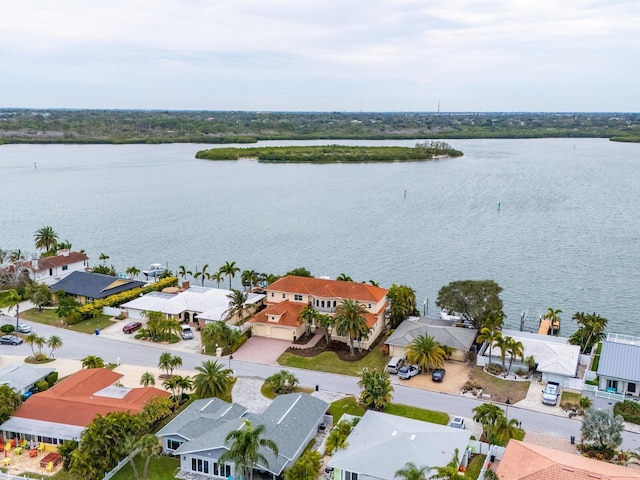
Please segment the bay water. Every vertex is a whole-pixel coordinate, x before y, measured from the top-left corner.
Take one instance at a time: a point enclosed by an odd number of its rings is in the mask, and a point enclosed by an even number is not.
[[[537,317],[549,307],[563,310],[561,334],[570,335],[575,329],[570,317],[579,310],[608,317],[610,331],[640,336],[640,320],[635,302],[640,282],[640,144],[613,143],[603,139],[535,139],[527,140],[452,140],[448,143],[465,153],[461,158],[409,163],[304,165],[300,164],[262,164],[252,160],[214,162],[194,159],[195,152],[211,145],[0,145],[2,208],[0,215],[0,249],[20,249],[29,256],[35,253],[34,232],[47,224],[76,249],[84,249],[95,266],[102,252],[120,273],[132,265],[144,270],[151,263],[166,263],[175,273],[181,264],[193,271],[208,263],[210,273],[231,260],[244,270],[282,274],[296,267],[306,267],[316,276],[350,275],[355,281],[374,280],[387,289],[392,283],[410,285],[416,292],[420,309],[434,313],[438,289],[453,280],[493,279],[501,286],[508,326],[518,328],[522,311],[528,312],[525,330],[537,329]],[[415,141],[292,141],[258,143],[262,145],[305,145],[324,144],[413,146]],[[239,275],[233,279],[233,287],[240,288]]]

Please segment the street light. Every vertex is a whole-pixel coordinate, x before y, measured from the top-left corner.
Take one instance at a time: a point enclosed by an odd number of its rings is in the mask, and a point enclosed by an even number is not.
[[[16,331],[18,330],[19,322],[19,311],[20,307],[18,302],[15,306],[16,306]]]
[[[233,360],[233,355],[230,355],[228,361],[229,359],[229,371],[231,368],[231,360]]]
[[[506,414],[506,418],[508,421],[508,413],[509,405],[511,404],[510,399],[511,398],[507,398],[506,403],[505,401],[506,407],[506,411],[505,416]]]
[[[423,303],[423,316],[426,316],[426,314],[428,310],[428,305],[429,301],[428,297],[426,297]]]

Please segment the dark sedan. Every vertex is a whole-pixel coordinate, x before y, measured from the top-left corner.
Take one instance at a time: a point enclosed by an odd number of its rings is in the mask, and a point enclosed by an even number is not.
[[[444,378],[446,372],[444,368],[436,368],[432,373],[432,381],[437,382],[442,382]]]

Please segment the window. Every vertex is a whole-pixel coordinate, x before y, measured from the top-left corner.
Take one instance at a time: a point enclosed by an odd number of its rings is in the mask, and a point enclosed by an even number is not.
[[[167,442],[167,449],[170,450],[175,450],[181,446],[183,442],[171,439],[168,439]]]
[[[209,462],[205,460],[200,459],[192,458],[192,471],[202,472],[205,473],[209,473]]]
[[[617,391],[618,381],[616,380],[607,379],[607,389],[608,391],[611,390]]]
[[[369,310],[370,309],[372,308],[372,304],[370,302],[368,305]]]
[[[275,292],[271,292],[271,296],[272,298],[275,297]]]
[[[345,471],[344,474],[344,479],[347,480],[358,480],[358,474],[356,473]]]
[[[303,299],[302,295],[298,294],[295,294],[294,296],[294,300],[297,301],[302,301]]]
[[[50,268],[49,271],[49,276],[52,276],[53,274],[53,269]]]
[[[635,393],[636,391],[636,383],[630,383],[632,382],[628,383],[627,390],[630,393]]]
[[[217,463],[213,463],[212,466],[212,474],[215,476],[220,476],[225,478],[229,478],[231,475],[231,466],[229,465],[221,464]]]
[[[62,267],[62,271],[64,271],[68,270],[68,265],[63,265]]]
[[[286,299],[286,295],[284,292],[282,295],[283,300],[285,297]]]

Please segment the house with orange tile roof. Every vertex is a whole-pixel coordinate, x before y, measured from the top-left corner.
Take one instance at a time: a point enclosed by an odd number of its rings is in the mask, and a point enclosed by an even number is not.
[[[588,479],[615,480],[640,479],[640,470],[625,467],[571,453],[561,451],[512,439],[509,443],[495,472],[500,480],[584,480]]]
[[[4,439],[18,439],[50,445],[54,447],[66,440],[79,440],[82,433],[98,414],[103,416],[112,412],[129,412],[134,414],[141,411],[147,401],[159,396],[169,397],[168,392],[152,387],[128,388],[117,386],[116,382],[123,376],[119,373],[103,368],[81,370],[45,391],[34,394],[15,410],[10,419],[0,425],[0,431]]]
[[[29,276],[34,281],[48,285],[54,284],[73,272],[78,271],[85,271],[88,267],[88,256],[80,252],[74,252],[67,250],[60,250],[58,255],[39,258],[14,264],[13,267],[16,271]]]
[[[382,331],[385,325],[385,311],[388,305],[387,296],[388,290],[364,283],[297,276],[286,276],[266,287],[266,308],[256,314],[252,320],[252,335],[293,341],[304,333],[305,327],[304,323],[299,317],[300,313],[308,304],[321,314],[335,315],[336,309],[343,300],[350,299],[363,305],[367,311],[365,315],[367,323],[371,330],[369,338],[361,343],[366,350]],[[347,338],[332,333],[332,339],[347,342]]]

